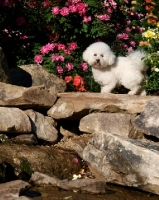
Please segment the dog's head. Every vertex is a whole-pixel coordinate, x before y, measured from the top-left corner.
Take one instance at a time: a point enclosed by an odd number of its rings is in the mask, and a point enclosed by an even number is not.
[[[87,47],[87,48],[83,53],[83,57],[84,61],[85,61],[91,66],[95,68],[103,68],[111,65],[115,62],[115,58],[116,58],[114,54],[111,50],[109,46],[106,43],[102,42],[96,42]]]

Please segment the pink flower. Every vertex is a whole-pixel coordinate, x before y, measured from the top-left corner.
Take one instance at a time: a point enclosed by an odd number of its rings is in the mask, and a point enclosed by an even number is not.
[[[110,5],[115,9],[116,9],[117,5],[117,3],[113,0],[109,0]]]
[[[80,66],[82,69],[84,71],[88,69],[88,67],[87,63],[83,62],[80,64]]]
[[[65,50],[66,46],[63,44],[58,44],[57,49],[59,50],[63,49],[61,50]]]
[[[116,27],[117,29],[121,29],[122,27],[122,25],[118,23],[117,22]]]
[[[28,38],[28,36],[24,35],[22,36],[20,36],[20,40],[24,40]]]
[[[77,43],[75,42],[71,42],[69,45],[69,50],[75,50],[77,47]]]
[[[113,12],[113,9],[109,7],[107,9],[107,13],[110,14]]]
[[[88,4],[84,3],[77,3],[76,6],[76,8],[79,14],[82,15],[86,13],[86,9],[88,6]]]
[[[76,4],[82,1],[80,0],[72,0],[73,5],[74,4]]]
[[[74,160],[77,164],[79,162],[78,158],[74,158]]]
[[[131,30],[128,26],[125,30],[127,31],[125,32],[131,32]]]
[[[130,46],[128,49],[128,52],[132,52],[133,50],[132,46],[131,48]]]
[[[20,26],[26,23],[26,22],[25,18],[21,16],[22,17],[18,17],[16,20],[18,25]]]
[[[60,66],[56,66],[56,68],[59,74],[62,74],[63,72],[63,68]]]
[[[69,9],[67,7],[63,7],[60,11],[60,13],[62,16],[66,16],[69,15]]]
[[[64,61],[64,57],[61,55],[56,57],[56,61],[63,62]]]
[[[45,8],[46,7],[49,7],[51,5],[49,1],[48,0],[44,0],[43,4]]]
[[[58,56],[59,55],[53,54],[52,54],[51,58],[52,62],[56,61],[56,59]]]
[[[129,39],[129,36],[125,33],[121,33],[123,34],[119,34],[118,33],[117,38],[121,40],[125,40]]]
[[[52,54],[51,58],[52,62],[56,61],[63,62],[64,61],[64,57],[62,56],[60,56],[56,54]]]
[[[47,45],[41,47],[40,52],[43,54],[48,54],[49,52],[50,51],[54,49],[55,47],[55,45],[53,44],[48,43]]]
[[[38,64],[42,63],[43,62],[43,58],[42,55],[36,55],[34,58],[34,62]]]
[[[144,29],[141,27],[136,27],[135,29],[138,33],[142,33]]]
[[[68,49],[64,49],[64,52],[68,55],[72,54],[70,53],[72,52]]]
[[[58,6],[52,7],[52,11],[51,9],[52,14],[56,15],[59,14],[60,10]]]
[[[86,17],[88,16],[84,16],[83,19],[82,23],[83,22],[88,23],[90,20],[91,22],[91,16]]]
[[[102,21],[109,21],[110,19],[109,15],[105,14],[106,15],[96,15],[96,17]]]
[[[69,10],[71,13],[75,13],[77,10],[76,6],[75,5],[71,5],[69,6]]]
[[[135,41],[130,41],[130,45],[133,47],[135,47],[136,43]]]
[[[49,51],[54,50],[55,46],[55,44],[51,43],[49,43],[45,45],[46,47],[46,49],[47,47]]]
[[[71,71],[74,67],[72,63],[67,63],[66,65],[67,71]]]

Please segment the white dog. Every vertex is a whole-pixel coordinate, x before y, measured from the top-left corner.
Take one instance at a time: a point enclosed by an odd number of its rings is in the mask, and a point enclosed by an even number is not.
[[[92,67],[92,71],[94,78],[94,79],[101,87],[101,93],[110,93],[114,88],[119,86],[122,85],[126,88],[130,90],[127,94],[134,95],[146,95],[146,92],[143,87],[144,81],[146,77],[146,68],[145,68],[143,59],[142,59],[145,55],[145,53],[140,51],[135,51],[131,53],[126,57],[116,57],[107,44],[103,42],[96,42],[92,44],[84,51],[83,56],[84,61],[85,61]]]

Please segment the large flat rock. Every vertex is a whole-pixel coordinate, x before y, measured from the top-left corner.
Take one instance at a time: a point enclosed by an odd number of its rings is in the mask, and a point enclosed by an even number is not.
[[[156,98],[156,96],[139,96],[135,95],[119,94],[118,95],[109,93],[110,94],[92,93],[82,93],[79,92],[75,93],[59,93],[58,95],[59,99],[58,100],[48,111],[48,115],[54,118],[55,119],[80,119],[85,116],[91,112],[100,112],[121,113],[128,113],[133,114],[140,113],[143,109],[146,104],[152,99]]]

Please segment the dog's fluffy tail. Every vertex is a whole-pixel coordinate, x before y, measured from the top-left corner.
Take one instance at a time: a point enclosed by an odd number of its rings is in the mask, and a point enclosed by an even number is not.
[[[140,70],[140,71],[144,71],[143,72],[147,70],[147,68],[144,63],[144,59],[146,55],[147,54],[143,51],[138,50],[131,52],[126,56],[134,63],[134,67]]]

